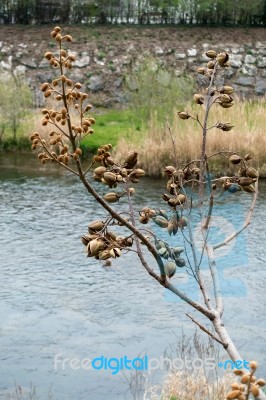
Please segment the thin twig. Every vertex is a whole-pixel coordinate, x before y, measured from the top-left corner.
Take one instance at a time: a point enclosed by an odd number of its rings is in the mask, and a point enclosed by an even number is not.
[[[224,349],[225,348],[229,345],[226,343],[225,343],[219,339],[215,336],[208,330],[202,325],[194,319],[188,314],[186,313],[187,316],[202,330],[206,333],[213,339],[219,343],[223,345]]]

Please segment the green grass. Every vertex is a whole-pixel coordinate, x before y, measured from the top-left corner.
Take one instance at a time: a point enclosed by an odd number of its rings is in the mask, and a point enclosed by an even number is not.
[[[104,144],[111,143],[114,147],[122,137],[126,139],[130,139],[135,131],[140,131],[143,124],[140,117],[137,117],[135,112],[130,110],[112,110],[94,117],[97,119],[96,120],[96,124],[93,126],[94,131],[93,135],[86,136],[81,143],[81,148],[86,152],[95,153],[100,146]]]

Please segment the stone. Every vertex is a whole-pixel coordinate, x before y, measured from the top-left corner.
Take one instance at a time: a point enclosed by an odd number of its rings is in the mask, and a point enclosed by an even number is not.
[[[241,72],[245,75],[252,76],[256,76],[258,71],[258,68],[254,65],[244,64],[241,70]]]
[[[126,51],[129,53],[132,52],[136,51],[135,50],[135,48],[132,42],[128,47]]]
[[[254,77],[249,77],[241,76],[241,78],[240,76],[236,82],[236,84],[240,85],[241,86],[253,86],[255,82],[255,81]]]
[[[48,68],[49,67],[49,63],[46,59],[42,59],[42,60],[39,64],[38,68],[42,68],[40,69],[44,68]]]
[[[195,57],[197,54],[197,49],[196,48],[192,48],[187,50],[187,55],[190,57]]]
[[[247,54],[245,57],[244,62],[246,64],[254,64],[256,61],[256,57],[252,56],[254,55]]]
[[[236,68],[240,68],[242,66],[242,62],[243,56],[238,54],[233,54],[231,55],[230,53],[229,62],[231,67]]]
[[[81,53],[83,54],[79,57],[78,57],[74,63],[75,66],[79,68],[83,68],[89,65],[90,63],[90,56],[86,53]]]
[[[175,59],[180,60],[182,60],[186,58],[186,54],[184,53],[179,53],[175,52]]]
[[[123,77],[118,77],[114,82],[115,89],[116,87],[117,89],[121,87],[123,83],[123,79],[124,81]]]
[[[255,44],[256,49],[266,48],[266,43],[265,42],[263,43],[259,41],[258,40]]]
[[[210,45],[207,43],[203,43],[202,46],[205,50],[209,50]]]
[[[266,91],[266,79],[265,79],[258,77],[256,78],[255,93],[258,95],[265,95]]]
[[[88,88],[93,92],[95,92],[103,90],[104,86],[104,82],[102,77],[98,75],[94,75],[90,77]]]
[[[18,44],[17,46],[22,48],[25,49],[29,46],[28,45],[23,43]]]
[[[236,69],[231,67],[227,67],[226,69],[225,67],[224,73],[224,77],[228,78],[226,79],[231,79],[236,73]]]
[[[36,76],[37,80],[42,83],[49,81],[51,81],[52,77],[53,76],[51,72],[47,72],[49,73],[37,73]]]
[[[164,51],[161,47],[157,46],[155,48],[155,54],[158,56],[162,56],[164,53]]]
[[[231,49],[231,53],[235,54],[244,53],[245,50],[244,47],[240,46],[241,47],[232,47]]]
[[[26,59],[27,60],[21,60],[20,63],[25,66],[29,68],[33,69],[37,68],[37,63],[36,65],[35,61]]]
[[[266,66],[266,57],[258,57],[258,62],[257,64],[258,68],[265,68]]]
[[[21,76],[25,75],[26,69],[27,69],[26,66],[22,65],[19,65],[15,67],[14,70],[14,74],[17,76]]]
[[[205,62],[205,63],[211,60],[210,59],[210,58],[206,56],[206,53],[202,53],[199,58],[200,63],[201,62]],[[206,67],[206,65],[203,66]]]
[[[266,56],[266,49],[259,49],[257,53],[260,55],[265,56]]]
[[[3,69],[7,70],[11,70],[11,64],[8,63],[2,60],[0,63],[0,65]]]

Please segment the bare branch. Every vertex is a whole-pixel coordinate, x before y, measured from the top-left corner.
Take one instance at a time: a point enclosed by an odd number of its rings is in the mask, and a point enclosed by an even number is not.
[[[228,345],[229,344],[225,343],[215,336],[208,330],[202,325],[194,319],[188,314],[186,314],[198,327],[206,333],[213,339],[219,343],[222,344],[225,349]]]

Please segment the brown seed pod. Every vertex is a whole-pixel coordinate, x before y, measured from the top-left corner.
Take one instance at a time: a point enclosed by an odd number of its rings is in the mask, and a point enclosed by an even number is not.
[[[243,370],[235,369],[233,370],[235,371],[233,371],[235,375],[236,375],[240,376],[244,374]]]
[[[258,397],[260,392],[258,387],[256,385],[252,384],[251,387],[251,392],[252,394],[255,398]]]
[[[229,161],[233,164],[239,164],[241,161],[243,159],[236,154],[232,154],[229,158]]]
[[[258,365],[256,361],[251,361],[249,364],[250,368],[255,371],[257,369]]]
[[[240,385],[237,383],[233,383],[232,385],[231,383],[231,388],[235,390],[240,390]]]
[[[181,111],[183,112],[179,112],[177,113],[180,118],[185,120],[190,118],[191,117],[187,112]]]
[[[266,383],[264,379],[261,378],[257,380],[256,383],[257,385],[262,387],[266,385]]]
[[[92,233],[100,231],[104,228],[104,222],[100,220],[96,220],[89,224],[88,228],[90,233]]]
[[[204,96],[200,94],[194,94],[193,99],[194,97],[194,100],[197,104],[202,105],[204,102]]]
[[[234,89],[230,86],[224,86],[218,90],[220,93],[228,94],[229,95],[233,93],[234,91]]]
[[[239,390],[234,390],[230,392],[227,395],[226,399],[231,400],[236,399],[241,395],[241,391]]]
[[[137,163],[138,157],[138,153],[134,151],[130,151],[126,156],[124,161],[123,166],[124,167],[128,169],[133,168]]]
[[[206,56],[213,59],[217,57],[217,52],[213,50],[209,50],[205,53],[206,55]]]
[[[98,253],[100,254],[98,255],[100,260],[106,260],[110,258],[111,257],[110,252],[111,251],[107,249],[105,250],[104,250]]]
[[[217,98],[223,103],[230,103],[234,100],[233,99],[230,95],[226,94],[222,94]]]
[[[247,162],[248,161],[252,159],[252,158],[250,154],[246,154],[244,158]]]
[[[165,166],[164,172],[166,176],[170,177],[176,172],[176,168],[172,166],[167,166],[166,168]]]
[[[207,68],[210,69],[214,69],[215,65],[215,61],[209,61],[207,64]]]
[[[242,177],[238,179],[238,183],[243,187],[244,186],[248,186],[255,182],[256,180],[257,179],[246,177]]]
[[[228,102],[224,103],[219,103],[222,108],[229,108],[233,106],[235,104],[232,102],[228,103]]]
[[[121,253],[121,250],[118,248],[114,248],[110,250],[110,255],[112,258],[116,258],[120,257]]]
[[[110,203],[114,203],[118,201],[119,199],[119,198],[116,193],[112,192],[110,192],[105,195],[104,196],[105,201],[106,201]]]
[[[220,66],[224,66],[225,63],[226,65],[227,61],[228,63],[229,57],[228,53],[224,52],[223,53],[219,53],[217,56],[217,60]]]
[[[197,73],[200,74],[205,75],[206,73],[206,69],[204,67],[201,67],[197,68]]]
[[[94,173],[101,176],[102,175],[107,171],[106,167],[102,166],[101,166],[99,167],[98,167],[94,169]]]
[[[179,194],[176,198],[178,206],[179,205],[184,204],[186,201],[186,196],[183,194]]]
[[[79,156],[83,155],[82,154],[82,150],[79,148],[78,147],[75,151],[75,153]]]
[[[246,173],[247,177],[252,178],[258,178],[258,173],[253,167],[249,167],[246,169]]]
[[[248,374],[244,374],[241,379],[241,383],[246,384],[248,383],[250,379],[250,375]]]
[[[168,226],[168,221],[164,218],[160,216],[156,216],[154,219],[154,221],[156,224],[157,225],[161,227],[162,228],[167,228]]]
[[[113,184],[116,182],[116,174],[115,174],[111,172],[107,171],[108,172],[103,173],[103,177],[105,181],[106,181],[108,185],[112,185]]]
[[[137,168],[139,169],[133,169],[133,171],[129,174],[129,178],[136,178],[138,179],[144,176],[145,175],[145,171],[141,169]]]
[[[255,192],[255,188],[251,185],[249,186],[243,186],[243,190],[248,193],[254,193]]]

